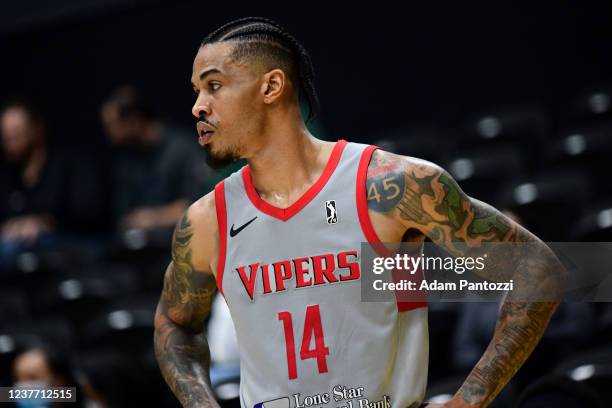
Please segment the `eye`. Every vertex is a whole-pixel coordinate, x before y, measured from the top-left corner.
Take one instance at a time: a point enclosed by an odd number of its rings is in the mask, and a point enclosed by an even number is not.
[[[217,82],[210,82],[209,81],[208,86],[210,92],[214,92],[218,90],[221,86],[221,84]]]

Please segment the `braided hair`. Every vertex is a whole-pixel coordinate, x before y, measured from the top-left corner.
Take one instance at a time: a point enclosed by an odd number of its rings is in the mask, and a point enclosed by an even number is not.
[[[201,46],[213,43],[228,41],[237,42],[232,51],[232,57],[238,60],[251,56],[256,56],[272,63],[283,69],[294,83],[299,84],[298,88],[304,93],[309,109],[307,121],[313,118],[319,110],[319,101],[314,83],[314,70],[311,58],[307,51],[293,36],[272,20],[260,17],[246,17],[229,22],[206,36],[202,42]]]

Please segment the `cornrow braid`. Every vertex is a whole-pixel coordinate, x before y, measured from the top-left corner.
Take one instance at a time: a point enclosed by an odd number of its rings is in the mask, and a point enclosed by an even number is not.
[[[281,53],[289,53],[292,64],[296,66],[299,83],[308,103],[309,110],[307,121],[313,118],[319,110],[319,100],[314,83],[315,75],[311,57],[303,46],[289,33],[281,26],[272,20],[261,17],[246,17],[229,22],[207,35],[202,42],[201,46],[213,43],[227,41],[237,41],[241,43],[259,43],[263,45],[271,45],[279,48]]]

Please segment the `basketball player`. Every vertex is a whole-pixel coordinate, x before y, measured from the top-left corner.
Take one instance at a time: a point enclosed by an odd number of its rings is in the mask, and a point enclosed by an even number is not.
[[[359,254],[361,242],[423,242],[426,237],[457,255],[477,254],[480,241],[532,242],[519,258],[511,254],[496,262],[516,262],[515,288],[558,294],[565,273],[551,251],[538,239],[493,208],[464,194],[447,172],[431,163],[378,150],[374,147],[340,141],[328,143],[314,138],[305,127],[298,100],[299,92],[309,102],[311,116],[317,107],[311,60],[303,47],[275,22],[260,18],[245,18],[226,24],[205,38],[193,62],[192,84],[197,96],[192,112],[197,119],[199,141],[215,164],[245,158],[249,164],[217,185],[215,190],[191,205],[175,229],[170,263],[155,318],[155,351],[163,376],[184,407],[217,407],[209,381],[209,352],[202,324],[208,316],[215,287],[223,294],[232,315],[241,352],[241,403],[243,408],[300,408],[308,406],[358,408],[401,408],[421,406],[425,394],[428,362],[427,310],[424,303],[369,303],[360,301],[360,276]],[[450,402],[429,407],[487,407],[526,359],[546,328],[558,302],[520,303],[505,301],[490,346]],[[498,269],[481,272],[492,281],[506,279]]]

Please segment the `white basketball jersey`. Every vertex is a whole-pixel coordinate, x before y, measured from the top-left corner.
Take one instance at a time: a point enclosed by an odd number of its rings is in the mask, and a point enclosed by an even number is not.
[[[428,363],[427,309],[424,303],[361,302],[360,282],[362,274],[372,272],[360,270],[360,247],[362,242],[379,242],[368,216],[366,198],[366,173],[374,147],[342,141],[337,142],[322,175],[304,195],[288,208],[280,209],[262,200],[252,184],[250,169],[246,166],[217,185],[215,195],[220,235],[220,250],[217,274],[217,284],[229,307],[237,334],[241,359],[241,404],[243,408],[303,408],[312,406],[328,408],[406,408],[419,406],[425,395]]]

